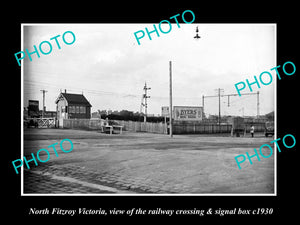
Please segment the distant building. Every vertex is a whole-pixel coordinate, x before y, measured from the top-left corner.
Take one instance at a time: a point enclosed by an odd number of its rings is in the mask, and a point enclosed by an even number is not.
[[[56,118],[57,112],[55,111],[47,111],[43,112],[41,109],[39,112],[39,117],[42,118],[42,117],[45,118]]]
[[[39,110],[39,101],[37,100],[29,100],[28,103],[28,107],[24,107],[23,112],[24,119],[25,118],[55,118],[57,117],[56,114],[58,112],[54,111],[46,111],[45,109],[44,113],[43,110]],[[44,108],[46,109],[46,107]]]
[[[92,112],[91,114],[91,118],[100,118],[100,116],[99,112]]]
[[[29,100],[28,103],[28,113],[27,115],[32,118],[36,117],[40,117],[39,112],[39,101],[37,100]]]
[[[91,109],[92,105],[89,102],[84,96],[83,94],[74,94],[68,93],[65,91],[64,93],[60,93],[58,97],[55,102],[57,105],[56,110],[57,114],[57,118],[60,124],[60,120],[65,119],[90,119],[91,117]]]

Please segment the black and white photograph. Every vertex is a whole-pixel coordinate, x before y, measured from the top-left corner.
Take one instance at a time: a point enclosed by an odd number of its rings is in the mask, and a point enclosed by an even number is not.
[[[190,220],[197,223],[227,222],[228,220],[261,222],[290,221],[298,215],[298,205],[292,204],[297,194],[297,120],[297,40],[296,5],[288,1],[279,3],[265,4],[253,2],[198,2],[193,7],[177,3],[131,2],[104,4],[100,2],[57,2],[49,3],[30,1],[6,6],[3,15],[3,75],[2,128],[4,177],[2,184],[6,198],[3,202],[2,214],[13,221],[19,219],[26,223],[45,222],[66,223],[78,222],[104,224],[117,222],[130,223],[134,220],[160,222],[165,219],[169,222],[188,224]]]
[[[59,194],[76,195],[100,194],[141,195],[276,195],[276,153],[270,156],[270,148],[261,149],[263,156],[255,155],[261,145],[270,143],[274,134],[276,81],[272,82],[272,77],[276,77],[276,71],[270,69],[276,67],[276,24],[227,24],[175,23],[165,22],[158,25],[142,24],[22,24],[24,59],[20,60],[23,76],[23,155],[28,160],[36,158],[19,168],[20,162],[15,163],[16,170],[23,171],[22,194],[27,195]],[[267,70],[271,75],[258,75]]]

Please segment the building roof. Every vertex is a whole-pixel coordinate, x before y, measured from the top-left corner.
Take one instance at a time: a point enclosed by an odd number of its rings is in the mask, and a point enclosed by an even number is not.
[[[59,100],[63,97],[68,103],[69,104],[75,104],[89,106],[91,107],[92,106],[89,102],[84,96],[85,95],[79,94],[64,93],[60,93],[60,94],[56,101],[54,102],[57,104]]]

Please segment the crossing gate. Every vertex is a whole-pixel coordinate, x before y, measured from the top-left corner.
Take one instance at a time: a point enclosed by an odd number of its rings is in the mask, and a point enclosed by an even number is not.
[[[50,128],[55,127],[55,118],[37,118],[38,126],[38,128]]]

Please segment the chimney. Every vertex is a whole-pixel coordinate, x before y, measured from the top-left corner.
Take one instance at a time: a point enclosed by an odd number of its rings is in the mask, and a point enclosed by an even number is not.
[[[66,90],[65,88],[65,92],[66,94]]]

